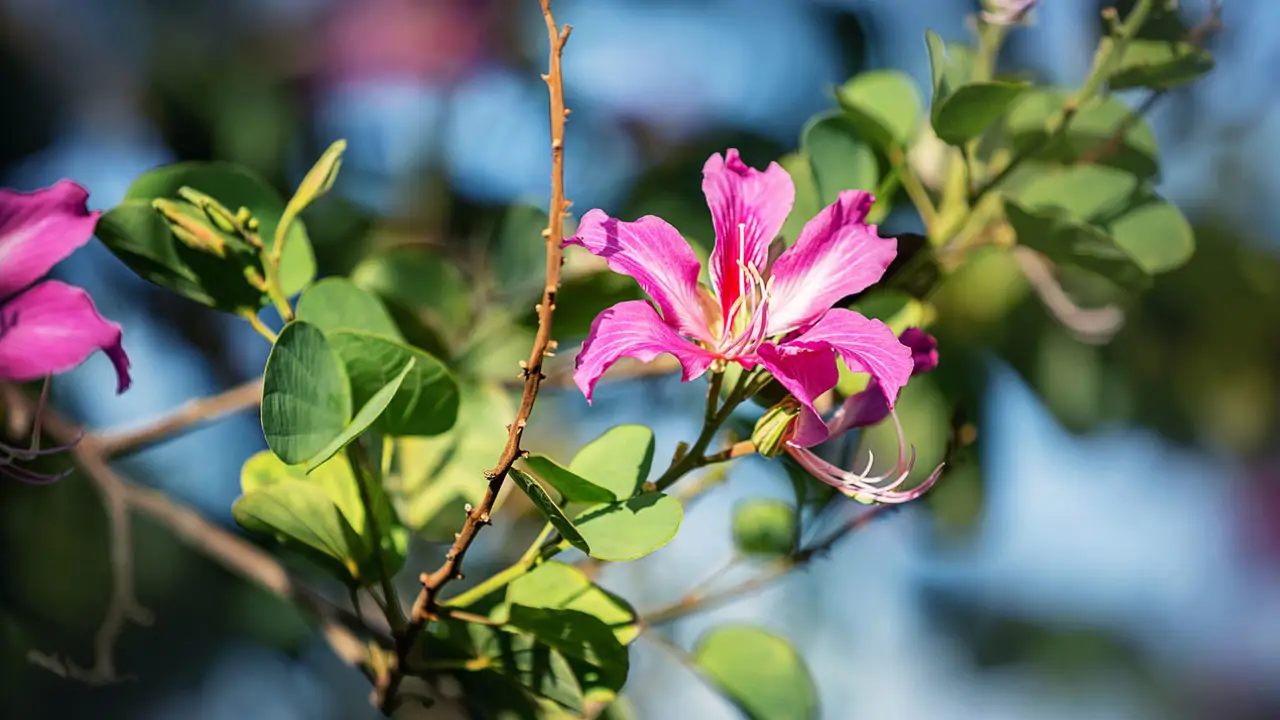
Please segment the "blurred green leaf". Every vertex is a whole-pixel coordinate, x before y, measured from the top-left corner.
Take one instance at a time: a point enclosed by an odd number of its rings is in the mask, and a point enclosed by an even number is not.
[[[500,628],[477,624],[468,624],[445,618],[433,625],[434,637],[430,637],[431,660],[454,661],[462,668],[455,676],[473,705],[485,711],[484,717],[515,718],[536,717],[537,709],[525,693],[552,701],[576,713],[581,713],[584,705],[584,693],[575,672],[563,654],[541,643],[530,633],[517,631],[510,626]]]
[[[619,642],[626,646],[640,634],[636,613],[626,601],[592,583],[582,571],[570,565],[556,561],[547,561],[537,566],[530,572],[518,578],[508,586],[504,606],[500,606],[491,617],[497,622],[505,622],[511,604],[534,608],[566,609],[585,613],[597,618],[610,627]]]
[[[921,99],[913,80],[907,74],[894,70],[874,70],[858,74],[836,90],[836,97],[846,116],[856,128],[859,136],[885,151],[895,146],[905,146],[912,138],[921,110]]]
[[[735,508],[732,523],[732,531],[735,545],[740,552],[750,555],[785,556],[794,549],[797,519],[794,508],[782,501],[766,499],[757,499],[741,503]]]
[[[958,88],[940,104],[935,104],[932,115],[933,127],[940,140],[955,146],[960,146],[977,137],[996,122],[1030,86],[1026,83],[993,81],[966,84]]]
[[[546,455],[534,454],[524,460],[525,464],[540,478],[556,489],[563,497],[565,501],[594,504],[612,502],[619,500],[613,491],[585,479],[560,465]]]
[[[351,272],[351,281],[360,288],[376,294],[389,304],[414,316],[437,332],[452,338],[469,331],[472,322],[471,287],[456,264],[440,254],[420,247],[401,246],[381,251],[364,258]]]
[[[795,203],[780,232],[785,242],[793,245],[803,228],[823,208],[815,180],[810,160],[803,150],[785,155],[777,161],[791,177],[795,186]]]
[[[598,314],[617,303],[645,298],[644,293],[633,279],[615,272],[601,271],[567,278],[562,282],[560,293],[561,298],[573,298],[572,302],[567,301],[556,304],[555,325],[557,337],[566,338],[585,337]],[[520,310],[520,323],[524,328],[533,329],[537,327],[537,316],[535,308],[540,298],[541,284],[537,290],[529,294]]]
[[[1086,153],[1095,152],[1098,147],[1109,142],[1122,124],[1127,122],[1132,112],[1128,105],[1114,97],[1106,97],[1081,106],[1061,140],[1037,152],[1036,157],[1062,163],[1073,163]],[[1068,89],[1036,88],[1027,91],[1011,109],[1005,121],[1005,127],[1013,142],[1013,151],[1021,153],[1041,148],[1047,139],[1047,122],[1072,96]],[[1108,153],[1098,159],[1096,163],[1122,169],[1141,177],[1149,177],[1158,173],[1158,149],[1155,137],[1146,121],[1140,118],[1123,138],[1113,153]]]
[[[785,639],[757,628],[744,626],[725,626],[710,631],[701,638],[693,654],[693,662],[706,679],[751,720],[815,720],[819,715],[819,703],[814,682],[803,660]]]
[[[262,426],[268,445],[286,464],[297,464],[311,459],[344,431],[352,414],[352,392],[342,363],[321,330],[306,322],[292,322],[282,330],[270,353],[265,369],[261,412]],[[384,385],[384,381],[366,395],[365,400]]]
[[[435,435],[448,431],[456,422],[459,401],[457,384],[445,365],[427,353],[390,338],[361,331],[341,329],[326,334],[329,344],[341,359],[350,382],[350,393],[356,404],[363,406],[398,375],[412,359],[413,365],[384,413],[379,416],[373,426],[380,433],[392,436],[419,435]]]
[[[1150,279],[1131,256],[1103,231],[1090,225],[1072,220],[1065,211],[1055,208],[1030,212],[1013,200],[1005,198],[1005,212],[1020,244],[1043,254],[1056,264],[1071,264],[1099,274],[1125,287],[1141,288],[1149,285]]]
[[[833,111],[812,118],[803,130],[801,141],[802,149],[812,167],[814,180],[818,193],[818,206],[825,206],[835,202],[840,191],[851,190],[873,191],[879,183],[879,167],[874,153],[870,147],[860,139],[856,126],[839,111]]]
[[[581,448],[571,462],[568,469],[578,476],[613,493],[617,499],[626,499],[635,495],[649,476],[652,464],[655,444],[652,429],[642,425],[621,425],[611,428]]]
[[[398,328],[378,297],[364,290],[345,278],[331,277],[323,279],[311,286],[302,294],[297,303],[296,314],[298,319],[312,324],[326,332],[337,330],[358,330],[399,340],[403,338]]]
[[[1140,87],[1163,90],[1191,82],[1212,70],[1214,66],[1214,59],[1211,53],[1188,42],[1134,39],[1129,42],[1107,81],[1112,91]]]
[[[587,543],[574,525],[550,496],[532,476],[517,468],[512,467],[508,473],[517,486],[521,489],[539,511],[563,538],[575,547],[585,552],[591,551]]]
[[[682,507],[677,499],[658,492],[646,492],[623,502],[589,508],[574,519],[574,523],[589,547],[591,556],[603,560],[619,562],[638,559],[660,548],[673,538],[678,531],[682,516]]]
[[[566,656],[571,661],[578,659],[594,670],[599,676],[584,678],[592,684],[601,684],[616,692],[621,689],[626,680],[629,668],[629,657],[626,649],[615,636],[612,629],[598,618],[588,613],[567,609],[535,608],[512,604],[508,614],[508,625],[531,634],[539,641]]]
[[[493,241],[493,274],[503,295],[519,297],[527,296],[536,297],[544,284],[546,247],[542,232],[548,227],[549,221],[546,211],[540,207],[525,203],[516,203],[506,210]]]
[[[336,561],[350,579],[358,581],[360,576],[359,568],[367,558],[363,542],[339,509],[321,487],[303,480],[286,479],[265,486],[245,494],[234,502],[232,508],[233,516],[240,525],[249,531],[272,534],[285,540],[298,543]]]

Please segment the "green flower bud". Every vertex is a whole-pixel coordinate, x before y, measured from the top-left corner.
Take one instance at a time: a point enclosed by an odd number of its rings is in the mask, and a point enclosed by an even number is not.
[[[801,410],[801,404],[793,397],[788,396],[768,410],[757,423],[751,435],[751,439],[760,455],[769,458],[775,457],[785,449],[785,443],[795,435],[795,422]]]
[[[204,224],[199,217],[195,215],[192,206],[161,198],[152,201],[152,205],[166,220],[172,233],[182,242],[193,249],[225,258],[227,253],[225,240],[215,229]]]

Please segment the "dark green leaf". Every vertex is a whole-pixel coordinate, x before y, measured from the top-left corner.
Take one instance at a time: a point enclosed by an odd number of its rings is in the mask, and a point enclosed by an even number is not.
[[[1062,140],[1036,152],[1036,157],[1056,162],[1073,163],[1087,153],[1092,153],[1105,143],[1110,143],[1117,130],[1127,122],[1132,112],[1128,105],[1113,96],[1081,106],[1068,128]],[[1070,98],[1070,90],[1035,88],[1027,91],[1011,109],[1005,121],[1006,130],[1012,139],[1014,152],[1028,152],[1043,147],[1046,139],[1046,123]],[[1114,152],[1106,153],[1098,160],[1099,164],[1119,168],[1141,177],[1149,177],[1158,173],[1158,151],[1155,137],[1146,121],[1140,119],[1124,137]]]
[[[590,548],[578,530],[561,509],[534,478],[521,470],[513,467],[509,471],[509,475],[513,480],[529,498],[538,510],[565,540],[575,547],[585,552],[589,552]]]
[[[682,507],[677,499],[658,492],[647,492],[623,502],[590,508],[576,517],[574,523],[590,549],[590,555],[598,559],[618,562],[638,559],[665,545],[678,531],[682,516]]]
[[[637,614],[626,601],[592,583],[582,571],[570,565],[555,561],[546,561],[508,585],[505,603],[533,608],[566,609],[585,613],[597,618],[611,628],[620,643],[628,644],[638,636]],[[508,608],[505,606],[492,616],[495,621],[504,622]]]
[[[355,415],[344,430],[305,464],[308,473],[326,461],[365,431],[380,417],[402,386],[406,378],[416,365],[416,360],[411,357],[397,376],[373,394]]]
[[[456,382],[444,364],[427,353],[390,338],[356,330],[335,330],[326,334],[328,342],[342,361],[350,381],[351,395],[357,405],[366,405],[373,396],[395,378],[412,358],[415,363],[386,410],[372,427],[382,434],[393,436],[416,435],[437,435],[450,429],[456,421],[458,409],[458,390]]]
[[[371,255],[360,262],[351,273],[351,280],[362,289],[376,294],[389,303],[417,317],[437,332],[449,336],[469,332],[472,321],[471,298],[472,288],[463,276],[457,264],[438,253],[415,247],[396,247]]]
[[[868,145],[859,138],[857,128],[840,112],[834,111],[813,118],[807,125],[802,134],[802,148],[812,167],[820,206],[828,205],[836,201],[840,192],[846,190],[859,190],[874,191],[879,181],[879,169],[874,153]]]
[[[560,492],[565,501],[596,504],[601,503],[614,502],[619,499],[612,491],[583,478],[563,467],[545,455],[535,454],[525,459],[526,465],[539,477]]]
[[[1099,274],[1123,286],[1139,288],[1147,286],[1150,280],[1134,260],[1105,232],[1093,226],[1070,219],[1063,210],[1053,209],[1030,212],[1011,199],[1005,198],[1005,212],[1020,244],[1040,252],[1056,264],[1071,264]]]
[[[1163,90],[1191,82],[1212,70],[1214,66],[1214,59],[1211,53],[1188,42],[1134,39],[1129,42],[1120,60],[1108,79],[1109,86],[1113,90],[1141,87]]]
[[[297,543],[337,562],[330,570],[339,571],[345,568],[347,576],[352,580],[359,580],[359,567],[366,556],[363,543],[357,533],[321,487],[302,480],[286,479],[271,484],[240,497],[232,506],[233,516],[240,525],[250,531],[273,534],[286,540]]]
[[[629,498],[636,494],[649,475],[654,453],[654,438],[652,430],[642,425],[622,425],[613,427],[580,449],[569,465],[570,471],[594,484],[607,489],[620,499]]]
[[[912,138],[921,109],[921,100],[913,80],[907,74],[894,70],[874,70],[858,74],[837,89],[836,96],[846,115],[856,128],[858,136],[874,144],[883,151],[895,146],[905,146]]]
[[[760,499],[742,503],[735,510],[732,523],[732,528],[735,544],[739,551],[750,555],[783,556],[788,554],[794,549],[796,522],[796,511],[789,505],[781,501]]]
[[[346,373],[338,356],[318,328],[305,322],[292,322],[283,329],[270,353],[264,373],[263,397],[261,413],[263,431],[269,446],[287,465],[305,462],[320,452],[345,430],[352,413],[352,394]]]
[[[815,684],[803,660],[786,640],[758,628],[742,626],[728,626],[713,630],[702,637],[693,654],[694,664],[707,679],[751,720],[812,720],[819,716],[819,704]]]
[[[933,106],[932,121],[935,132],[940,139],[952,145],[960,146],[977,137],[1008,111],[1011,106],[1030,85],[1016,82],[987,81],[966,84],[956,88],[945,100]]]
[[[588,678],[589,682],[602,684],[616,691],[621,689],[628,675],[629,661],[627,650],[616,638],[611,628],[598,618],[575,610],[540,608],[512,605],[509,611],[509,625],[533,635],[539,641],[563,654],[572,661],[577,659],[599,672],[599,677]]]
[[[403,339],[399,330],[380,300],[374,295],[364,290],[345,278],[331,277],[321,280],[308,288],[298,300],[296,309],[297,319],[311,323],[326,333],[336,330],[356,330],[397,339]]]

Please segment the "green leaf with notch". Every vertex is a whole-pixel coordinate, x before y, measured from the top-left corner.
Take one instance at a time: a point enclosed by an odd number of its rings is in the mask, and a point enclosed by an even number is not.
[[[445,365],[430,354],[394,339],[363,331],[340,329],[325,333],[328,342],[341,360],[350,383],[350,392],[355,403],[363,406],[395,377],[412,358],[414,363],[389,405],[373,424],[373,429],[385,435],[394,436],[417,435],[430,436],[448,431],[456,423],[459,401],[457,383]]]
[[[363,541],[338,508],[321,487],[303,480],[285,479],[271,484],[243,495],[232,506],[233,516],[240,525],[250,531],[271,534],[300,546],[337,564],[322,563],[329,571],[348,582],[360,581],[359,567],[365,563],[367,555]]]
[[[355,440],[377,420],[387,408],[416,364],[416,359],[411,356],[400,373],[372,395],[350,421],[342,432],[305,464],[308,473],[328,460],[336,453]]]
[[[498,607],[491,616],[494,621],[505,623],[510,606],[517,605],[533,608],[564,609],[582,612],[597,618],[611,628],[618,641],[626,646],[639,635],[638,616],[632,607],[623,599],[592,583],[582,571],[570,565],[553,560],[541,563],[528,573],[518,578],[508,586],[504,605]]]

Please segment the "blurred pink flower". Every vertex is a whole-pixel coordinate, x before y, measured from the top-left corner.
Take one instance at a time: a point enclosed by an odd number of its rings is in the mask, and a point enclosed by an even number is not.
[[[121,326],[101,317],[86,290],[54,280],[39,282],[53,267],[91,239],[100,213],[87,211],[88,191],[72,181],[65,180],[32,194],[0,189],[0,380],[27,381],[70,370],[101,349],[112,362],[117,374],[117,393],[130,387],[129,361],[121,345]]]
[[[822,442],[828,434],[812,405],[838,382],[837,355],[854,371],[868,372],[882,390],[890,407],[912,372],[912,354],[884,323],[832,305],[877,283],[896,255],[896,239],[880,237],[864,220],[875,198],[867,191],[846,191],[805,226],[793,246],[781,252],[774,241],[793,205],[795,190],[789,174],[774,162],[763,172],[747,166],[732,148],[723,156],[715,153],[703,167],[703,186],[715,229],[715,247],[710,258],[710,288],[699,283],[701,265],[689,245],[672,226],[654,215],[623,223],[596,209],[584,214],[576,235],[566,241],[605,259],[613,271],[634,277],[653,301],[623,301],[598,315],[577,359],[574,379],[589,403],[595,383],[612,364],[625,355],[647,362],[666,352],[680,360],[685,381],[695,379],[715,363],[735,362],[748,370],[762,364],[801,404],[801,417],[809,417],[793,442],[807,446]]]
[[[1039,0],[990,0],[989,9],[982,12],[982,17],[985,22],[995,25],[1013,25],[1023,22],[1032,9],[1038,4]]]

